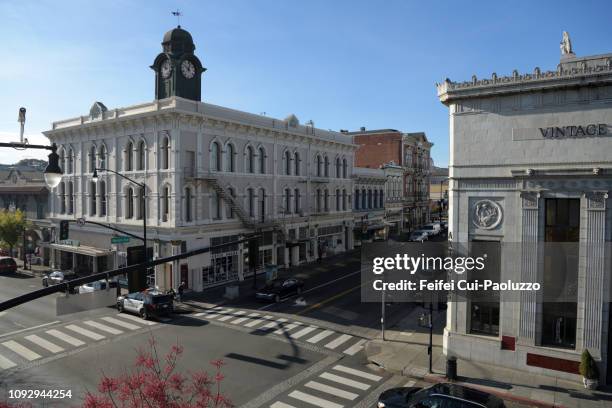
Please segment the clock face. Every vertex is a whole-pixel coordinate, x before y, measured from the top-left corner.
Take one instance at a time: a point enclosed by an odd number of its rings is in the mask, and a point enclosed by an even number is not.
[[[172,67],[170,61],[166,59],[161,65],[161,74],[163,78],[167,78],[170,76],[172,71]]]
[[[188,60],[184,60],[181,65],[181,71],[184,77],[188,79],[190,79],[194,77],[196,72],[195,66],[192,62]]]

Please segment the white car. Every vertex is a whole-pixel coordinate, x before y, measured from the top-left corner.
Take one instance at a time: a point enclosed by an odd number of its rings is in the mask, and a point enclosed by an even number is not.
[[[429,235],[427,232],[420,230],[416,230],[411,233],[408,239],[411,242],[424,242],[424,241],[428,240]]]
[[[119,312],[130,312],[138,314],[141,317],[146,320],[153,316],[168,315],[173,312],[173,296],[156,290],[147,290],[145,291],[131,293],[117,298],[117,308]]]
[[[441,231],[440,224],[436,223],[425,224],[421,229],[421,230],[432,236],[438,235]]]
[[[78,292],[79,294],[86,293],[93,293],[93,292],[107,289],[107,284],[106,280],[98,280],[100,281],[96,281],[88,283],[87,283],[78,287]],[[116,285],[113,285],[113,281],[109,281],[109,287],[116,287]]]

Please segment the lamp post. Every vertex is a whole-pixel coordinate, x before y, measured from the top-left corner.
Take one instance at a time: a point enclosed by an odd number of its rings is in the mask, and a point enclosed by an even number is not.
[[[147,226],[146,195],[146,184],[138,182],[120,173],[110,169],[102,168],[95,168],[92,175],[92,179],[96,184],[99,178],[98,175],[98,171],[103,172],[110,172],[123,178],[136,185],[142,189],[142,198],[140,203],[142,215],[143,223],[143,254],[145,262],[145,268],[144,272],[146,275],[147,265],[149,260],[147,248]]]

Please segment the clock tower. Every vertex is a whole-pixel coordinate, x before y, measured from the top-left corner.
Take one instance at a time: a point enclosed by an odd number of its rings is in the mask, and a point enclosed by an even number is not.
[[[201,75],[206,70],[202,65],[199,59],[194,54],[195,47],[191,34],[179,26],[169,31],[164,35],[162,43],[163,51],[155,59],[151,67],[155,72],[155,85],[156,99],[161,99],[176,96],[197,101],[201,101]]]

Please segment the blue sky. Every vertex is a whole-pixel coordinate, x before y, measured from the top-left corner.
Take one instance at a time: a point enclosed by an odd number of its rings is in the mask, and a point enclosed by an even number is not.
[[[559,60],[559,44],[563,29],[570,33],[577,56],[612,52],[612,26],[607,21],[612,13],[612,1],[531,1],[495,2],[316,0],[125,1],[0,1],[0,37],[4,48],[0,74],[0,141],[18,139],[17,107],[28,107],[26,133],[31,142],[46,142],[40,132],[49,128],[52,121],[86,114],[94,101],[100,100],[110,108],[150,101],[154,98],[154,73],[149,67],[160,50],[163,33],[177,24],[170,12],[178,7],[184,14],[180,24],[193,35],[197,54],[208,69],[203,76],[203,101],[280,118],[294,112],[303,122],[311,119],[323,129],[393,128],[409,132],[424,131],[435,144],[431,154],[438,166],[448,162],[448,111],[437,99],[434,84],[448,77],[454,80],[469,80],[474,73],[479,77],[510,74],[513,69],[531,73],[536,65],[543,70],[554,69]],[[0,163],[11,163],[22,157],[45,157],[38,151],[17,152],[4,149],[0,151]]]

